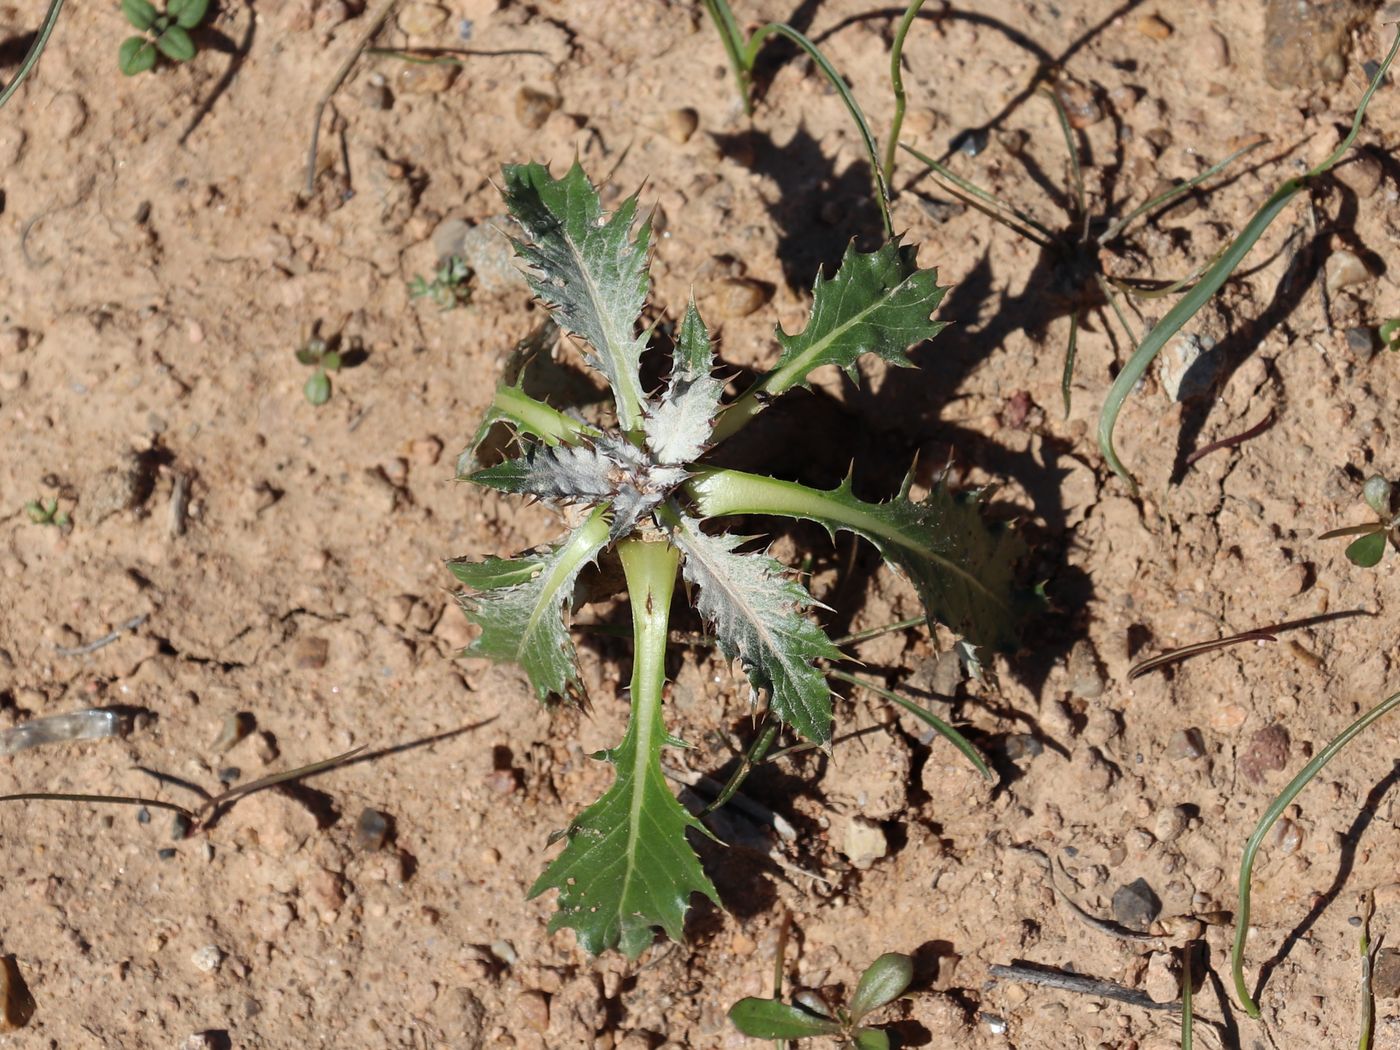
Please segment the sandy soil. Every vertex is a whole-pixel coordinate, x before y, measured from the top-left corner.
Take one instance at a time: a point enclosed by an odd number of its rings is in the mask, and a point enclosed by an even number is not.
[[[1216,394],[1174,405],[1154,372],[1122,418],[1119,449],[1144,482],[1138,501],[1102,466],[1091,427],[1122,350],[1089,308],[1068,420],[1058,392],[1070,311],[1084,301],[1069,269],[901,166],[895,222],[952,287],[941,315],[957,324],[916,354],[919,373],[870,367],[860,392],[833,381],[774,426],[777,470],[830,483],[854,453],[869,493],[888,492],[913,454],[1000,486],[999,509],[1022,518],[1053,608],[991,687],[949,678],[946,637],[908,630],[856,648],[871,674],[925,692],[987,752],[1001,779],[985,787],[952,749],[862,694],[837,706],[842,728],[884,727],[754,777],[749,793],[799,828],[770,854],[704,850],[730,911],[697,908],[689,939],[628,964],[545,934],[551,901],[522,899],[549,853],[546,838],[607,785],[607,769],[585,756],[621,736],[627,647],[609,639],[581,645],[591,710],[541,708],[517,670],[454,657],[469,639],[443,559],[524,549],[553,535],[549,512],[454,484],[452,461],[475,427],[506,351],[540,319],[525,290],[483,261],[471,306],[447,312],[408,297],[407,282],[432,268],[440,223],[496,217],[501,162],[572,160],[665,213],[654,265],[657,310],[677,310],[693,284],[734,365],[772,361],[772,325],[800,326],[816,266],[873,229],[867,169],[841,105],[804,61],[768,61],[753,123],[743,116],[716,36],[692,3],[444,0],[443,12],[405,9],[380,44],[475,48],[460,70],[367,57],[328,108],[313,198],[300,202],[313,104],[373,16],[339,0],[222,5],[194,62],[128,81],[116,72],[117,5],[70,4],[40,68],[0,117],[0,669],[3,724],[101,704],[140,711],[126,738],[43,747],[8,758],[0,788],[198,798],[141,767],[215,789],[365,746],[369,756],[288,790],[251,795],[200,836],[175,840],[168,811],[40,803],[0,808],[0,951],[13,956],[38,1008],[6,1045],[55,1048],[732,1047],[747,1045],[724,1018],[737,997],[768,993],[779,930],[789,920],[788,979],[811,986],[846,983],[883,950],[918,953],[916,994],[890,1013],[906,1046],[1162,1049],[1176,1044],[1177,1014],[989,979],[989,966],[1023,960],[1161,992],[1185,923],[1159,943],[1107,937],[1058,901],[1028,844],[1064,862],[1061,884],[1090,914],[1110,918],[1115,891],[1142,878],[1160,901],[1161,920],[1202,917],[1211,967],[1226,977],[1239,852],[1261,810],[1307,757],[1395,685],[1389,611],[1400,590],[1388,566],[1361,572],[1317,533],[1362,519],[1361,481],[1396,469],[1388,432],[1400,389],[1394,362],[1354,332],[1400,311],[1390,256],[1400,232],[1394,141],[1400,94],[1382,89],[1360,139],[1365,157],[1290,205],[1193,333],[1215,344]],[[1342,81],[1278,87],[1280,57],[1265,59],[1262,3],[931,3],[907,44],[908,141],[939,155],[962,129],[990,126],[985,150],[951,163],[1055,229],[1070,227],[1068,159],[1049,104],[1027,90],[1041,64],[1061,62],[1083,118],[1084,175],[1094,215],[1114,216],[1260,133],[1269,139],[1216,191],[1135,228],[1105,263],[1115,273],[1172,280],[1209,258],[1281,180],[1332,149],[1386,40],[1369,22],[1337,39]],[[1396,725],[1381,723],[1304,794],[1260,855],[1248,973],[1271,960],[1260,1026],[1206,987],[1201,1046],[1354,1046],[1358,1012],[1360,898],[1376,889],[1375,934],[1400,930],[1400,839],[1392,813]],[[890,5],[740,0],[741,20],[790,19],[818,38],[885,132]],[[671,728],[701,747],[679,763],[720,776],[751,732],[745,691],[716,659],[691,650],[676,657]],[[815,556],[814,588],[839,633],[911,615],[914,595],[864,553],[801,529],[780,535],[780,553]],[[306,404],[294,351],[316,323],[364,349],[322,409]],[[1271,645],[1237,646],[1128,683],[1132,662],[1172,646],[1300,619]],[[7,79],[41,5],[0,4]],[[1182,469],[1184,455],[1273,413],[1267,431]],[[1339,250],[1356,253],[1369,272],[1322,295]],[[31,524],[22,504],[55,496],[72,528]],[[1379,1000],[1377,1046],[1400,1036],[1400,999]],[[356,830],[367,807],[393,818],[383,845]],[[144,615],[139,627],[85,656],[63,654]],[[853,835],[875,826],[886,855],[851,857]],[[1138,332],[1166,306],[1144,299],[1129,317]],[[675,125],[684,106],[699,114],[693,136]],[[560,101],[522,105],[522,87]]]

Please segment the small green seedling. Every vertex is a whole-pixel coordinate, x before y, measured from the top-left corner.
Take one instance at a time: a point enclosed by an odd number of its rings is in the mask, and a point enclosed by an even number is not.
[[[867,1016],[897,999],[905,992],[913,978],[913,963],[909,956],[897,953],[886,953],[874,961],[861,976],[856,991],[846,1006],[832,1006],[817,992],[797,992],[795,1004],[787,1004],[778,999],[744,998],[728,1011],[731,1020],[744,1035],[759,1039],[795,1040],[811,1037],[830,1037],[844,1050],[888,1050],[890,1043],[886,1031],[861,1024]]]
[[[1392,351],[1400,351],[1400,318],[1391,318],[1379,325],[1377,330],[1379,339],[1385,348]]]
[[[632,613],[634,646],[628,727],[619,745],[598,755],[616,768],[612,787],[557,836],[565,845],[529,893],[559,892],[550,930],[569,927],[590,953],[618,947],[633,959],[653,942],[655,926],[679,941],[692,893],[719,899],[685,836],[703,827],[673,796],[660,766],[663,748],[682,745],[665,727],[662,707],[671,608],[678,571],[724,657],[738,662],[769,716],[820,747],[832,740],[833,704],[826,663],[845,657],[811,614],[815,598],[766,552],[740,551],[751,539],[702,522],[753,515],[801,518],[863,537],[912,582],[926,615],[962,635],[969,660],[982,648],[1016,649],[1022,616],[1035,602],[1015,585],[1015,568],[1026,547],[1015,530],[983,521],[979,493],[959,497],[941,478],[923,501],[910,499],[911,478],[892,500],[873,504],[855,496],[851,477],[829,490],[710,463],[710,450],[724,441],[746,442],[745,426],[777,396],[808,384],[812,370],[833,364],[854,378],[865,354],[907,367],[907,351],[943,328],[931,315],[944,296],[935,271],[917,267],[915,248],[893,241],[868,254],[849,246],[835,276],[816,279],[809,322],[801,333],[775,332],[781,351],[774,367],[737,398],[726,402],[708,330],[692,302],[676,331],[669,378],[657,391],[643,386],[641,362],[655,331],[640,324],[651,282],[647,267],[650,223],[636,227],[637,198],[629,198],[611,215],[577,163],[562,179],[533,164],[505,166],[503,196],[520,232],[514,243],[530,285],[560,328],[585,344],[585,361],[607,378],[615,412],[592,424],[527,395],[518,378],[500,384],[472,444],[458,461],[458,479],[569,509],[570,530],[558,543],[512,558],[456,559],[448,567],[472,592],[461,597],[462,608],[481,633],[464,654],[520,664],[540,700],[581,693],[581,675],[566,619],[582,569],[613,551],[620,560]],[[501,425],[513,433],[521,451],[515,458],[483,467],[477,451]],[[944,734],[972,750],[949,726]]]
[[[1360,567],[1369,568],[1378,564],[1384,554],[1390,533],[1400,522],[1400,515],[1393,510],[1393,484],[1380,475],[1374,475],[1367,480],[1363,489],[1363,500],[1378,516],[1376,521],[1332,530],[1321,535],[1320,540],[1353,536],[1358,537],[1347,546],[1345,553],[1349,561]]]
[[[24,510],[33,523],[41,525],[50,525],[61,528],[70,524],[70,518],[67,513],[59,510],[57,498],[52,498],[46,501],[38,499],[25,503]]]
[[[342,364],[342,358],[339,352],[330,348],[327,340],[320,337],[313,337],[302,347],[296,351],[297,360],[302,364],[315,369],[314,373],[305,383],[303,388],[304,396],[309,403],[318,407],[326,403],[331,396],[332,388],[329,373],[340,371]]]
[[[428,298],[444,311],[469,303],[471,290],[468,282],[471,272],[464,260],[459,256],[451,255],[441,262],[431,282],[427,281],[422,275],[416,275],[407,288],[412,299]]]
[[[164,13],[160,12],[147,0],[121,0],[122,13],[140,33],[124,39],[119,50],[119,65],[123,74],[131,76],[153,69],[160,54],[177,63],[187,62],[197,53],[189,31],[199,26],[206,16],[209,0],[168,0]]]

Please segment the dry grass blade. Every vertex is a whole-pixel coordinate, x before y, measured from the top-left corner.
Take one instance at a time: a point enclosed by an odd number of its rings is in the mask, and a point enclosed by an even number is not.
[[[1235,645],[1255,641],[1277,641],[1275,635],[1259,630],[1253,630],[1219,639],[1195,643],[1168,651],[1134,665],[1128,672],[1127,679],[1131,681],[1151,672],[1198,655]]]

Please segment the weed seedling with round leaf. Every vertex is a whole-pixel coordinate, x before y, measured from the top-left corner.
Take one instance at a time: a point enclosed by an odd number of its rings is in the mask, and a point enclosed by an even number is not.
[[[337,350],[331,349],[327,340],[318,336],[312,338],[302,347],[296,351],[297,360],[302,364],[315,369],[311,377],[306,380],[303,388],[304,396],[309,403],[318,407],[326,403],[331,396],[332,388],[329,373],[340,371],[342,364],[342,356]]]
[[[468,282],[471,272],[464,260],[459,256],[451,255],[441,262],[430,282],[421,275],[415,275],[408,288],[411,299],[428,298],[442,310],[449,310],[469,303],[471,290]]]
[[[856,497],[850,477],[829,491],[710,463],[710,450],[724,441],[746,441],[745,426],[780,394],[808,384],[813,369],[832,364],[852,375],[865,354],[907,367],[907,351],[942,329],[930,317],[944,295],[934,271],[917,267],[915,248],[893,241],[868,254],[849,247],[835,275],[816,279],[809,322],[800,333],[775,332],[781,351],[774,367],[737,398],[726,401],[707,327],[692,302],[677,329],[668,380],[654,391],[643,385],[641,363],[654,333],[640,324],[648,293],[649,222],[637,227],[635,195],[610,214],[578,164],[560,179],[533,163],[504,168],[504,197],[519,231],[514,243],[531,287],[561,329],[584,344],[584,358],[611,386],[614,410],[603,422],[587,422],[526,394],[518,369],[508,371],[457,471],[462,480],[556,505],[568,512],[569,530],[558,542],[512,559],[454,560],[448,567],[472,591],[460,598],[465,613],[481,632],[465,654],[520,664],[540,700],[581,693],[581,678],[565,615],[584,567],[613,552],[621,563],[633,618],[631,716],[621,743],[598,755],[616,768],[611,788],[558,835],[565,845],[531,889],[532,897],[556,888],[559,904],[550,928],[570,927],[591,953],[617,947],[634,958],[653,941],[655,926],[679,940],[692,893],[717,896],[685,836],[702,825],[671,795],[661,768],[662,749],[682,744],[665,730],[662,703],[671,606],[678,571],[722,654],[742,667],[755,703],[763,696],[766,716],[822,747],[832,740],[833,704],[825,663],[845,657],[811,614],[816,599],[768,553],[742,550],[752,538],[717,530],[705,520],[752,515],[802,518],[865,538],[912,583],[929,618],[961,634],[970,660],[980,648],[1015,649],[1022,615],[1035,601],[1015,586],[1015,567],[1026,548],[1016,531],[983,521],[979,494],[956,496],[941,478],[923,500],[910,499],[911,478],[889,502],[871,503]],[[514,458],[483,466],[476,452],[503,425],[520,446]],[[950,726],[944,735],[972,750]]]
[[[1400,318],[1392,318],[1385,321],[1378,326],[1378,336],[1384,348],[1393,351],[1400,351]]]
[[[205,20],[209,0],[169,0],[164,11],[160,11],[147,0],[122,0],[121,9],[129,23],[141,32],[124,39],[119,50],[119,65],[123,74],[130,76],[149,71],[155,67],[159,54],[178,64],[190,60],[196,53],[196,47],[189,33]]]
[[[890,1044],[887,1032],[862,1024],[866,1017],[897,999],[906,991],[913,977],[913,963],[909,956],[897,953],[886,953],[875,960],[863,973],[853,996],[845,1006],[833,1006],[817,993],[798,992],[796,1004],[787,1004],[778,999],[744,998],[730,1008],[729,1017],[738,1029],[747,1036],[760,1039],[793,1040],[815,1037],[831,1037],[845,1050],[888,1050]]]
[[[1321,539],[1357,536],[1347,547],[1345,553],[1349,561],[1358,566],[1368,568],[1376,566],[1383,556],[1390,533],[1400,522],[1400,515],[1393,510],[1393,484],[1380,475],[1374,475],[1367,480],[1363,489],[1363,498],[1368,507],[1378,515],[1376,521],[1341,528],[1322,534]]]

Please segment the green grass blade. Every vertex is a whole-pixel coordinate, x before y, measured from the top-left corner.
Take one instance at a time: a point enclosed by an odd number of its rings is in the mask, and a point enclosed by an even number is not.
[[[1044,89],[1044,93],[1049,97],[1056,114],[1058,123],[1066,142],[1071,168],[1071,179],[1075,190],[1078,213],[1087,223],[1088,213],[1083,177],[1076,143],[1071,125],[1058,92],[1052,85]]]
[[[1239,901],[1235,918],[1236,928],[1232,952],[1232,970],[1236,995],[1240,1003],[1252,1018],[1260,1018],[1259,1007],[1247,989],[1243,972],[1245,943],[1250,919],[1250,884],[1255,858],[1266,834],[1294,799],[1347,744],[1376,721],[1400,705],[1400,693],[1396,693],[1356,720],[1316,755],[1289,783],[1267,809],[1245,846],[1239,877]]]
[[[4,106],[18,89],[36,65],[46,46],[62,10],[63,0],[51,0],[47,13],[35,39],[10,83],[0,90],[0,107]]]
[[[1370,925],[1374,910],[1374,894],[1368,890],[1362,921],[1362,930],[1359,942],[1359,950],[1362,958],[1360,1034],[1358,1044],[1359,1050],[1370,1050],[1372,1040],[1374,1021],[1374,1001],[1372,985],[1372,962],[1370,932]]]
[[[1045,226],[1027,214],[1004,202],[988,191],[965,179],[931,157],[912,147],[901,143],[900,147],[929,168],[934,174],[952,185],[954,193],[966,203],[1025,238],[1043,247],[1048,247],[1055,235]]]
[[[719,34],[736,81],[746,116],[752,116],[751,62],[746,57],[743,35],[726,0],[704,0],[704,6]]]
[[[1068,419],[1071,412],[1072,386],[1073,375],[1077,352],[1077,342],[1079,322],[1079,313],[1077,308],[1072,310],[1070,317],[1070,330],[1061,380],[1061,388],[1064,411],[1064,417]]]
[[[1153,197],[1114,222],[1097,240],[1100,245],[1107,244],[1120,234],[1132,221],[1144,214],[1181,196],[1225,169],[1238,158],[1263,145],[1266,140],[1260,139],[1240,148],[1203,172],[1164,192]]]
[[[1195,942],[1188,940],[1182,950],[1182,964],[1183,968],[1182,997],[1181,1050],[1192,1050],[1193,1044],[1194,1010],[1193,1005],[1194,990],[1193,983],[1192,960]]]
[[[892,240],[894,233],[889,207],[889,192],[881,163],[878,145],[862,110],[844,79],[815,44],[795,28],[783,23],[770,23],[757,30],[749,40],[744,55],[744,65],[750,70],[766,37],[781,34],[806,52],[839,94],[853,120],[862,139],[871,169],[876,201],[880,211],[886,238]]]
[[[897,28],[892,46],[890,74],[892,92],[894,97],[894,113],[886,146],[884,165],[884,177],[887,187],[892,183],[898,145],[906,108],[906,96],[902,76],[902,64],[903,50],[906,38],[925,0],[910,0]]]
[[[982,776],[990,781],[995,779],[979,752],[961,733],[923,707],[876,683],[840,670],[829,669],[828,676],[868,690],[908,711],[927,724],[947,740],[970,761]]]
[[[1264,232],[1294,196],[1312,180],[1330,170],[1349,149],[1354,141],[1371,98],[1384,78],[1400,47],[1400,30],[1396,39],[1357,107],[1351,131],[1328,158],[1305,174],[1286,181],[1269,197],[1239,235],[1230,244],[1217,262],[1204,274],[1199,283],[1182,297],[1144,339],[1117,377],[1108,394],[1100,416],[1098,435],[1100,450],[1108,464],[1135,494],[1137,490],[1136,482],[1118,456],[1112,440],[1117,420],[1127,398],[1165,344],[1184,327],[1229,278]]]

